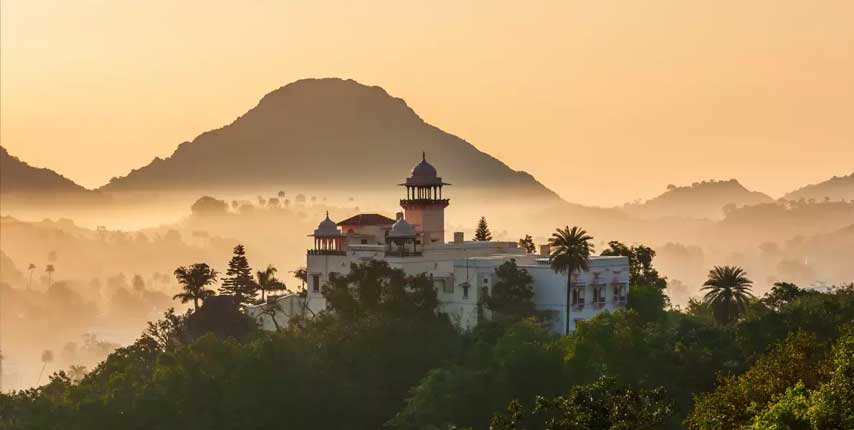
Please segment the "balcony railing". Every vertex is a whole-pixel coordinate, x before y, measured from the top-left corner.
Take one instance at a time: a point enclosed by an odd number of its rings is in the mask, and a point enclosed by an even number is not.
[[[417,252],[407,251],[386,251],[385,254],[386,257],[415,257],[422,256],[422,252],[418,251]]]
[[[346,251],[336,250],[323,250],[311,249],[307,251],[308,255],[335,255],[344,256],[346,255]]]
[[[400,202],[401,205],[418,204],[438,204],[447,206],[449,203],[449,199],[429,199],[424,198],[420,199],[401,199]]]

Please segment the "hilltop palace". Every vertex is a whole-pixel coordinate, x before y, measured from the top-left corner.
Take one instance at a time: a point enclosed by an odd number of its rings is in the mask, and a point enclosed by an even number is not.
[[[315,246],[307,251],[307,291],[304,297],[292,294],[272,299],[278,304],[276,318],[278,324],[285,325],[291,316],[299,314],[313,315],[326,309],[326,301],[320,290],[332,275],[348,273],[351,263],[361,263],[371,260],[382,260],[410,275],[425,273],[433,280],[442,311],[462,329],[472,329],[478,322],[478,318],[488,314],[481,305],[496,281],[495,268],[512,258],[532,276],[535,308],[547,314],[555,332],[564,333],[566,325],[566,274],[555,273],[548,265],[548,246],[541,246],[540,254],[528,254],[514,242],[488,241],[466,241],[462,232],[453,233],[453,241],[445,242],[444,211],[450,200],[443,197],[443,186],[449,186],[437,175],[437,171],[424,156],[401,186],[405,187],[406,197],[399,202],[403,210],[393,219],[377,214],[360,214],[336,223],[327,216],[312,234]],[[573,274],[573,287],[570,330],[574,330],[577,321],[589,319],[601,311],[625,307],[628,290],[629,269],[627,258],[592,256],[588,271]],[[261,312],[262,304],[248,309],[263,328],[272,330],[275,326],[269,316]]]

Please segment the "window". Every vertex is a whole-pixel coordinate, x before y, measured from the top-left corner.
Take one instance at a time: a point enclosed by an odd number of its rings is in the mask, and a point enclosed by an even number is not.
[[[312,291],[316,293],[321,291],[320,290],[320,275],[318,274],[313,274],[312,277]]]
[[[627,300],[626,296],[627,288],[627,284],[622,283],[614,285],[614,291],[613,295],[615,304],[619,304],[622,305],[626,304]]]
[[[579,307],[583,307],[585,302],[584,291],[584,287],[574,287],[572,290],[572,299],[571,304]]]
[[[598,286],[594,288],[594,302],[600,303],[604,303],[606,301],[605,292],[605,287],[603,286]]]
[[[368,240],[366,239],[361,239],[360,241],[361,245],[362,243],[363,245],[368,244]]]
[[[434,287],[436,290],[446,294],[454,294],[454,287],[452,283],[448,282],[444,279],[434,279]]]
[[[469,295],[469,291],[470,285],[466,282],[462,284],[461,285],[461,286],[463,290],[463,297],[464,299],[468,299]]]

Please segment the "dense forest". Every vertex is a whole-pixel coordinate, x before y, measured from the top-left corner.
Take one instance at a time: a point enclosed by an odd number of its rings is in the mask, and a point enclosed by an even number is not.
[[[748,275],[738,267],[715,267],[709,274],[704,301],[691,301],[684,310],[669,304],[666,280],[653,268],[653,249],[611,242],[603,254],[628,256],[631,264],[631,289],[627,308],[583,322],[568,336],[554,335],[531,304],[531,277],[512,261],[496,269],[498,281],[484,305],[495,317],[471,331],[460,331],[438,308],[436,293],[426,275],[410,276],[377,260],[358,265],[323,288],[330,310],[308,318],[296,317],[277,332],[260,331],[241,309],[253,301],[263,283],[255,280],[243,247],[236,247],[218,295],[211,289],[219,274],[204,263],[178,268],[174,273],[185,289],[175,299],[200,303],[182,315],[171,311],[150,324],[134,344],[118,349],[86,375],[72,369],[53,374],[45,386],[0,395],[0,427],[7,429],[227,429],[248,428],[339,429],[695,429],[854,429],[854,284],[819,291],[779,282],[763,297],[752,297]]]

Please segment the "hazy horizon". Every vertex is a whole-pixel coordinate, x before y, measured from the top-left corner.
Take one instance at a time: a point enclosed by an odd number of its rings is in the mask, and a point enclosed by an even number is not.
[[[660,194],[668,183],[684,185],[705,179],[737,179],[746,187],[777,197],[788,191],[853,171],[854,125],[847,116],[854,110],[854,59],[850,54],[854,31],[846,19],[854,14],[852,2],[835,1],[811,4],[767,0],[743,4],[731,2],[702,5],[663,1],[642,4],[561,2],[537,7],[487,3],[403,5],[390,2],[369,10],[352,4],[330,7],[304,3],[261,2],[241,9],[207,3],[85,3],[4,1],[1,8],[0,139],[9,152],[36,166],[48,167],[91,189],[172,152],[179,143],[228,124],[254,106],[263,95],[294,80],[312,77],[342,77],[385,88],[392,96],[403,98],[425,121],[464,139],[517,170],[525,170],[570,202],[611,206]]]

